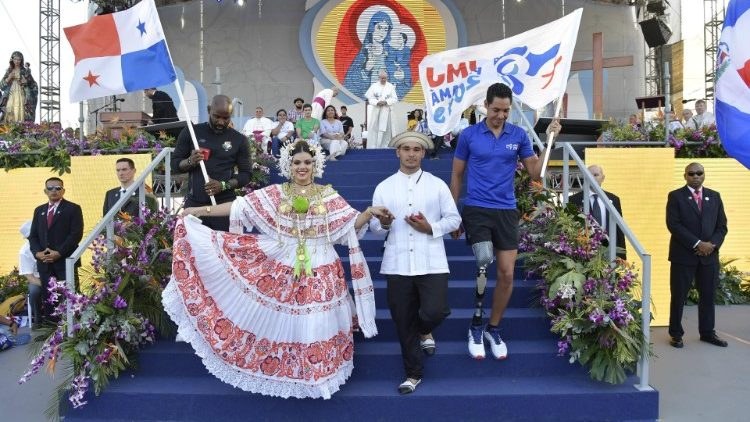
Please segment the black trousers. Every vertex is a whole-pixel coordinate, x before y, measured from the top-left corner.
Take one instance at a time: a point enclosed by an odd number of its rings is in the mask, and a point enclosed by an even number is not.
[[[447,303],[448,273],[443,274],[430,274],[414,276],[386,275],[387,285],[387,297],[392,319],[394,321],[399,339],[405,371],[407,378],[421,379],[423,375],[423,357],[419,342],[420,335],[429,334],[451,313]]]
[[[671,294],[670,309],[669,334],[673,337],[682,337],[684,332],[681,322],[683,314],[683,309],[689,291],[694,281],[699,294],[698,312],[699,316],[699,333],[703,336],[709,336],[714,334],[715,316],[714,300],[719,274],[719,263],[709,264],[699,264],[695,266],[671,263],[670,270],[670,288]]]

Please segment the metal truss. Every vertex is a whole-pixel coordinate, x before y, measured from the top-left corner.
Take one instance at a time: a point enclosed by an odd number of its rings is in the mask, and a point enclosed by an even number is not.
[[[40,0],[40,11],[39,68],[40,121],[55,122],[60,121],[60,0]]]
[[[726,9],[726,1],[708,0],[704,0],[704,45],[705,55],[704,59],[705,83],[705,99],[713,99],[714,95],[715,68],[719,42]]]

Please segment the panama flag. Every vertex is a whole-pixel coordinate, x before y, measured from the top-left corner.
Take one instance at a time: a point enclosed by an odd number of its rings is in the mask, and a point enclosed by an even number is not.
[[[715,88],[716,96],[715,107],[717,128],[724,148],[728,154],[750,169],[750,43],[748,39],[750,32],[750,0],[731,0],[727,8],[724,24],[718,48]]]
[[[70,93],[71,102],[106,96],[126,93],[167,84],[175,80],[176,76],[156,7],[153,0],[143,0],[129,9],[111,14],[95,16],[85,23],[63,29],[72,47],[75,57],[74,75]]]

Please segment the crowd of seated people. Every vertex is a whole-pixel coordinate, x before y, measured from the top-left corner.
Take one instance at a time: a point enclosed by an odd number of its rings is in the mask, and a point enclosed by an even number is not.
[[[323,119],[319,120],[312,116],[312,105],[301,98],[294,98],[294,106],[288,110],[280,109],[276,112],[274,120],[265,116],[263,106],[257,106],[254,117],[247,120],[244,125],[241,132],[250,139],[258,143],[262,151],[278,158],[282,146],[298,139],[303,139],[312,144],[320,144],[326,152],[328,159],[334,161],[344,155],[352,142],[356,142],[352,135],[354,123],[351,117],[347,115],[347,107],[342,105],[340,115],[333,104],[325,107]]]

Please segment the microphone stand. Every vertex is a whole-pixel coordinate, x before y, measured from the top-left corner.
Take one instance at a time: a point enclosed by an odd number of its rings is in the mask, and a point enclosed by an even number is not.
[[[100,123],[98,117],[98,112],[104,109],[109,107],[111,109],[114,103],[115,105],[117,100],[114,101],[116,102],[110,103],[104,104],[104,105],[90,112],[90,114],[95,114],[95,119],[96,127],[97,129]]]

